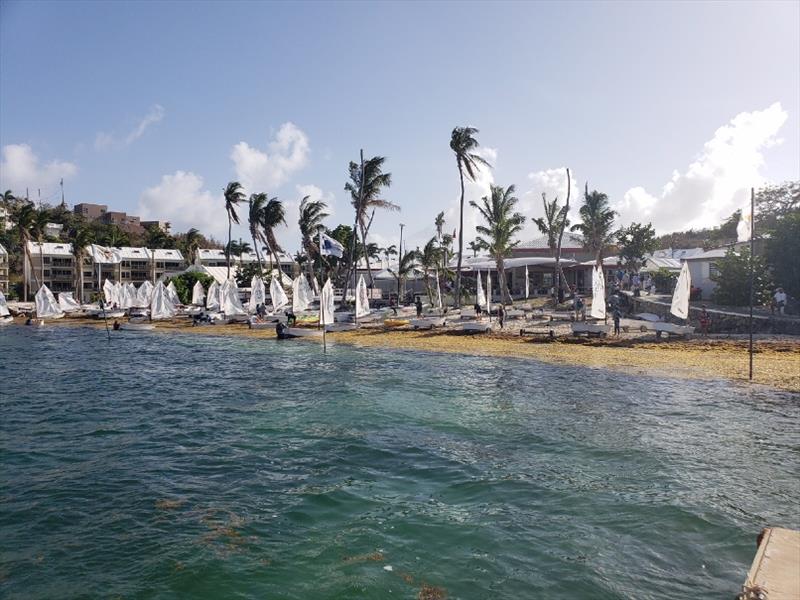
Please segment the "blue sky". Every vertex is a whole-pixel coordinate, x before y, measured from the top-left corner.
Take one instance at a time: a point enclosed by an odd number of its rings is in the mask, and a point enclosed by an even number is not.
[[[467,190],[470,197],[479,198],[491,183],[516,184],[523,213],[541,215],[541,192],[564,195],[564,166],[573,169],[575,184],[603,190],[620,212],[620,222],[653,221],[659,231],[713,223],[741,205],[749,185],[800,177],[800,3],[308,3],[2,2],[0,10],[0,187],[40,189],[45,200],[53,198],[63,175],[68,202],[99,202],[146,217],[170,220],[178,232],[194,225],[219,237],[226,230],[220,192],[228,180],[241,179],[251,191],[266,191],[286,201],[290,226],[280,237],[288,249],[296,250],[296,205],[303,193],[321,197],[331,204],[330,226],[353,219],[343,189],[349,164],[363,147],[367,155],[385,155],[394,181],[385,196],[402,206],[402,212],[376,215],[374,229],[379,244],[395,242],[400,221],[414,244],[432,235],[435,213],[445,210],[450,228],[456,224],[459,187],[448,135],[455,125],[473,125],[494,167]]]

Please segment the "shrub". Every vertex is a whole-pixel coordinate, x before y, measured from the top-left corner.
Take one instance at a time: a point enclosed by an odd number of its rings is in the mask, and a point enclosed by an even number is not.
[[[201,272],[186,272],[171,278],[166,282],[169,283],[170,281],[174,284],[181,302],[185,305],[191,304],[193,287],[198,280],[201,283],[207,292],[209,287],[215,280],[210,276]]]

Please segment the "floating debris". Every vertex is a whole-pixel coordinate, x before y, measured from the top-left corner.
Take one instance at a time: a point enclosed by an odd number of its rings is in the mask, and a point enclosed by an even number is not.
[[[176,509],[180,507],[185,503],[185,499],[160,499],[155,501],[155,508],[162,510],[172,510]]]

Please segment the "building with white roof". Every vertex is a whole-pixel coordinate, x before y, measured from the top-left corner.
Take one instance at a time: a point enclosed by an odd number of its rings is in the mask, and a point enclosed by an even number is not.
[[[725,256],[729,250],[748,244],[749,242],[743,244],[735,244],[723,247],[716,248],[690,255],[683,259],[688,264],[692,287],[701,288],[701,299],[709,299],[716,287],[716,283],[710,278],[718,273],[716,265],[717,261]]]
[[[210,267],[227,267],[227,257],[223,249],[198,249],[197,253],[196,264],[201,266]],[[258,257],[255,252],[251,251],[237,256],[235,255],[231,257],[231,267],[258,263]],[[280,269],[287,275],[292,276],[295,268],[295,262],[290,255],[283,253],[278,253],[278,259],[280,263]],[[266,252],[261,256],[265,272],[270,270],[270,265],[274,262],[270,254]]]
[[[27,250],[30,260],[23,260],[23,273],[28,286],[29,293],[35,293],[39,288],[37,281],[46,285],[54,292],[73,290],[75,281],[74,258],[72,252],[72,244],[68,243],[31,242],[27,242]]]
[[[0,290],[5,294],[7,294],[9,290],[9,256],[7,250],[0,243]]]
[[[155,280],[165,276],[168,277],[181,272],[187,267],[186,262],[180,250],[176,249],[156,249],[152,251],[153,253],[153,258],[155,265]]]

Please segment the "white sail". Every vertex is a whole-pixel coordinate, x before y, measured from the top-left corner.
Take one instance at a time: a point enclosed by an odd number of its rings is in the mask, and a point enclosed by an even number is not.
[[[0,317],[10,316],[10,313],[7,304],[6,299],[2,291],[0,289]]]
[[[205,293],[204,289],[200,281],[198,280],[193,287],[192,294],[192,305],[199,306],[204,306]]]
[[[35,304],[37,317],[42,318],[55,318],[62,317],[64,314],[60,308],[54,296],[47,286],[43,284],[37,292],[35,296]]]
[[[248,312],[252,314],[256,312],[258,306],[266,303],[266,289],[263,281],[261,277],[257,275],[254,275],[251,281],[251,293],[248,305]]]
[[[604,274],[602,269],[595,266],[592,273],[592,288],[593,292],[592,299],[592,303],[590,313],[591,317],[599,319],[606,319],[606,313],[605,288]]]
[[[219,284],[215,281],[213,281],[210,286],[208,292],[206,300],[206,308],[210,311],[220,311],[220,288]]]
[[[133,308],[137,306],[138,302],[138,297],[136,288],[133,283],[128,283],[126,287],[126,291],[128,298],[128,308]]]
[[[246,315],[247,313],[240,300],[238,287],[234,279],[228,279],[222,286],[220,292],[220,309],[226,316],[241,315]]]
[[[530,295],[529,278],[529,276],[528,265],[525,265],[525,284],[524,288],[525,294],[525,298],[528,299]]]
[[[148,281],[144,281],[141,285],[138,290],[137,295],[136,306],[140,308],[149,308],[151,301],[154,288],[153,284]]]
[[[160,280],[154,288],[150,306],[150,316],[151,320],[155,320],[172,318],[176,314],[177,310],[175,306],[170,298],[166,288]]]
[[[106,278],[102,288],[106,305],[111,306],[116,302],[116,289],[114,284]]]
[[[182,304],[179,298],[176,287],[172,281],[170,281],[166,288],[168,296],[175,306]]]
[[[487,271],[487,283],[486,300],[487,298],[486,307],[487,314],[491,314],[491,304],[492,292],[491,275],[491,271]]]
[[[477,286],[476,293],[476,303],[482,308],[486,307],[486,296],[484,292],[480,271],[477,272],[476,285]]]
[[[65,313],[74,312],[80,310],[80,306],[73,296],[73,292],[60,292],[58,296],[58,304],[60,309]],[[2,309],[0,307],[0,316],[3,316]]]
[[[116,282],[114,285],[114,302],[118,308],[120,307],[123,299],[124,289],[120,282]]]
[[[679,275],[673,295],[670,312],[677,317],[683,319],[688,319],[689,313],[689,302],[691,290],[691,278],[688,267],[688,262],[684,261]]]
[[[273,276],[270,283],[270,292],[273,308],[273,312],[277,311],[288,304],[289,300],[282,286],[278,280],[280,278]]]
[[[327,279],[320,293],[320,324],[325,325],[334,323],[334,293],[333,286],[329,278]]]
[[[314,278],[316,277],[312,278],[312,288],[314,295],[318,297],[321,294],[319,284],[316,278]]]
[[[307,310],[308,307],[313,299],[313,293],[305,276],[301,274],[294,280],[292,288],[292,310],[296,313]]]
[[[367,316],[370,312],[368,291],[363,275],[361,275],[357,283],[355,303],[355,314],[356,318]]]

